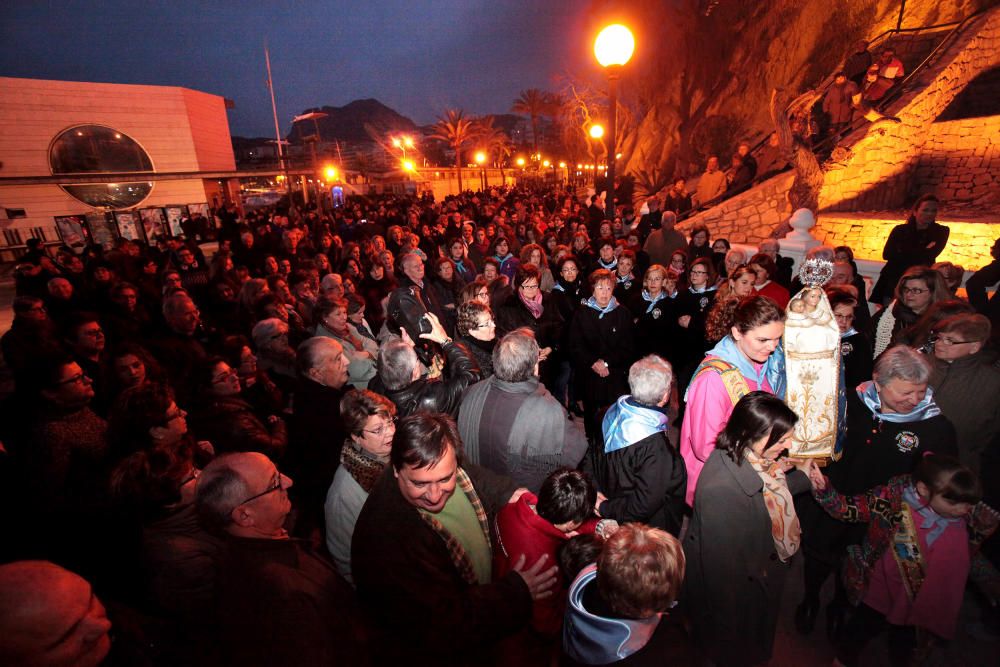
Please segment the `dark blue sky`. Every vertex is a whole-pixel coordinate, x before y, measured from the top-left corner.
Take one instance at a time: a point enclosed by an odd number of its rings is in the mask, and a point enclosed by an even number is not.
[[[545,0],[344,0],[274,2],[218,0],[214,2],[158,1],[0,0],[0,76],[184,86],[234,99],[237,107],[229,112],[231,131],[239,135],[273,135],[273,121],[265,82],[264,39],[270,47],[279,118],[285,133],[293,116],[309,106],[342,105],[356,98],[374,97],[417,122],[427,123],[448,106],[461,107],[474,114],[507,112],[519,91],[530,86],[553,90],[556,77],[567,69],[582,73],[593,67],[585,18],[572,10],[575,4]]]

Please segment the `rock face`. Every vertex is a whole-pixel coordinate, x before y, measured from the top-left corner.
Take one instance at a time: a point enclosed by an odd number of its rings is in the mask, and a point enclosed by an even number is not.
[[[398,113],[375,99],[369,98],[353,101],[342,107],[324,106],[320,108],[312,108],[302,112],[303,114],[318,111],[328,114],[326,118],[318,119],[319,129],[323,141],[337,140],[351,142],[372,142],[364,127],[366,123],[378,127],[400,132],[415,132],[418,128],[412,120]],[[293,143],[300,143],[303,137],[315,134],[315,124],[310,120],[295,123],[286,138]]]
[[[875,37],[897,25],[900,0],[856,0],[827,3],[805,2],[798,0],[721,0],[717,2],[702,0],[638,0],[629,3],[638,46],[634,62],[623,75],[622,90],[637,122],[621,136],[625,172],[651,172],[654,168],[672,173],[697,173],[706,152],[732,152],[736,147],[718,140],[719,132],[699,140],[699,128],[722,116],[731,136],[761,137],[770,131],[767,106],[772,88],[786,88],[792,96],[818,84],[837,67],[858,39]],[[938,24],[960,19],[990,4],[992,0],[906,0],[903,28]]]

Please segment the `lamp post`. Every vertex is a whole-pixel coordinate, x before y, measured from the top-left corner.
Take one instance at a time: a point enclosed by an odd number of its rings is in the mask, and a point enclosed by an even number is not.
[[[480,166],[481,187],[481,191],[485,192],[487,186],[484,165],[486,161],[487,157],[486,153],[483,151],[477,151],[474,156],[475,162]]]
[[[402,151],[402,159],[406,161],[406,149],[415,147],[414,141],[411,136],[404,135],[402,136],[393,137],[392,142],[393,146]]]
[[[629,61],[634,51],[635,45],[634,37],[628,28],[620,24],[612,24],[601,30],[594,43],[594,52],[597,60],[607,73],[609,84],[609,124],[607,144],[607,179],[608,200],[605,207],[606,218],[614,220],[615,208],[614,188],[616,153],[617,111],[617,87],[621,68]]]

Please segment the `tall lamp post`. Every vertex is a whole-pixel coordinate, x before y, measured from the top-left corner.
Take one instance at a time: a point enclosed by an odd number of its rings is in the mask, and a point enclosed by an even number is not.
[[[607,165],[608,201],[605,208],[606,217],[613,221],[615,212],[614,195],[614,186],[616,159],[617,115],[617,87],[621,68],[629,61],[634,51],[635,45],[634,37],[628,28],[620,24],[612,24],[601,30],[594,43],[594,52],[597,60],[607,73],[609,84],[609,123],[607,145]]]
[[[481,185],[481,191],[485,192],[487,186],[484,165],[486,161],[487,157],[486,153],[483,151],[479,151],[475,153],[474,158],[480,169]]]

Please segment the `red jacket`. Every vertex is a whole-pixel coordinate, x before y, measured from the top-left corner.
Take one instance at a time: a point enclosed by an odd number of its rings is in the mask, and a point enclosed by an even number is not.
[[[537,514],[533,508],[539,500],[533,493],[526,492],[514,503],[508,504],[498,512],[496,519],[497,543],[494,552],[494,571],[495,579],[508,574],[521,555],[525,555],[525,567],[530,567],[543,555],[548,555],[547,568],[557,563],[557,551],[559,546],[575,534],[594,533],[598,519],[589,519],[573,534],[563,533]],[[549,597],[533,601],[532,626],[538,632],[551,635],[557,633],[561,628],[568,590],[561,579]]]

